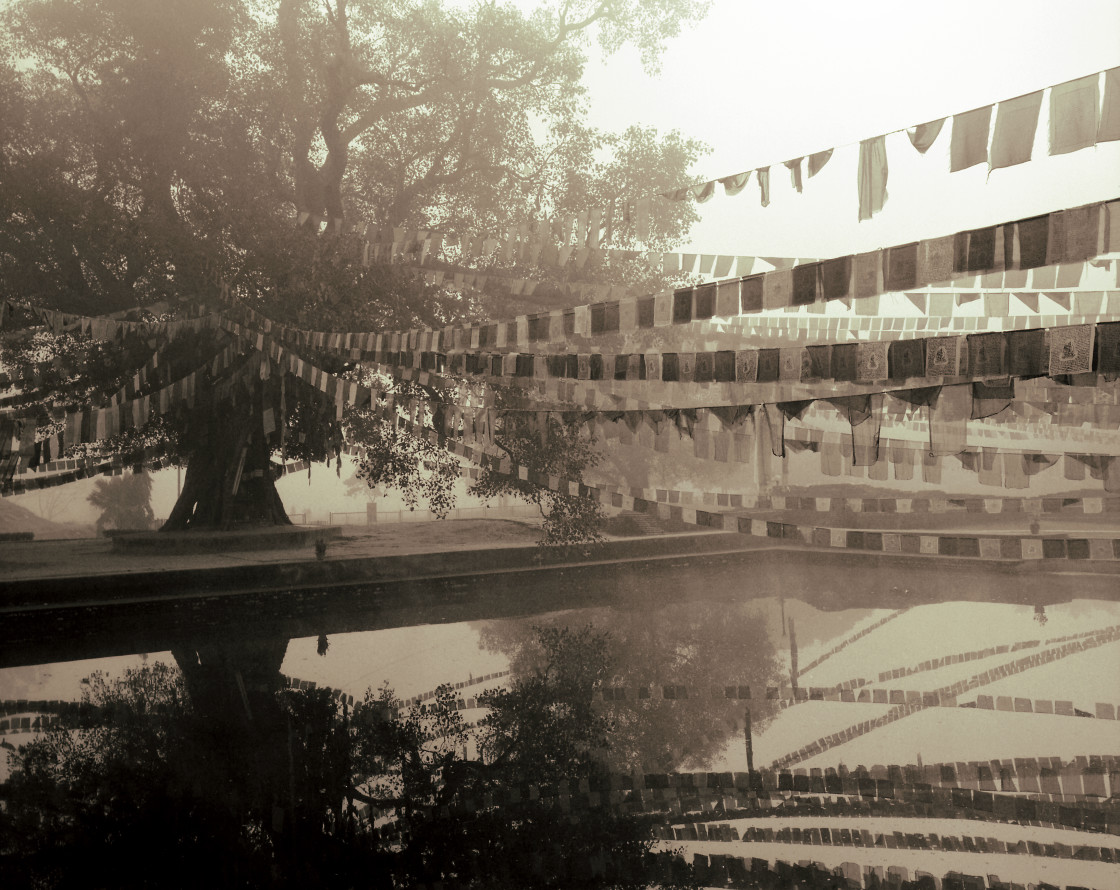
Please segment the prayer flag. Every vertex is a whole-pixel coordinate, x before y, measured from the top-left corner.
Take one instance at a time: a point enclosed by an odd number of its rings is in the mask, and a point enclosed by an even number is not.
[[[792,301],[793,279],[793,273],[792,269],[773,271],[763,276],[763,293],[762,308],[767,309],[784,308],[791,305]]]
[[[1084,373],[1092,370],[1092,360],[1095,325],[1088,324],[1050,329],[1050,350],[1049,371],[1050,375]]]
[[[901,291],[916,286],[918,242],[890,248],[883,251],[884,273],[884,280],[885,290],[892,291]]]
[[[791,306],[807,305],[816,301],[818,296],[820,263],[810,263],[796,266],[792,269],[792,295]]]
[[[792,184],[797,193],[803,192],[802,171],[802,166],[803,156],[783,163],[790,170]]]
[[[942,387],[935,402],[930,405],[929,413],[930,453],[934,455],[957,454],[965,448],[967,424],[972,412],[972,388],[968,383]]]
[[[890,342],[888,350],[888,362],[891,379],[899,380],[914,377],[920,377],[925,375],[925,359],[922,340],[915,339]]]
[[[1003,168],[1027,162],[1031,158],[1043,93],[1039,91],[998,104],[989,165],[989,169]]]
[[[929,341],[926,351],[926,376],[933,377],[955,376],[960,373],[961,343],[961,337],[948,337],[946,338],[934,338]]]
[[[1099,100],[1099,74],[1092,75],[1051,87],[1050,110],[1050,155],[1056,155],[1070,152],[1095,145],[1097,136]]]
[[[1045,339],[1045,331],[1041,329],[1015,331],[1009,332],[1009,374],[1020,377],[1038,376],[1047,373],[1043,350]]]
[[[1098,365],[1097,370],[1102,373],[1114,373],[1120,371],[1120,322],[1100,323],[1096,330]]]
[[[756,171],[760,189],[761,203],[762,207],[767,207],[770,202],[770,197],[769,166],[760,168]]]
[[[811,154],[808,159],[808,177],[812,178],[819,173],[822,168],[826,165],[833,153],[833,149],[827,149],[827,150]]]
[[[827,300],[842,298],[848,295],[851,277],[852,257],[848,256],[822,262],[820,275],[823,298]]]
[[[919,125],[906,131],[911,143],[920,153],[924,154],[932,145],[938,136],[945,122],[945,118]]]
[[[857,368],[856,377],[857,381],[869,381],[885,379],[888,373],[887,356],[888,343],[884,341],[871,341],[857,344]]]
[[[888,168],[884,135],[860,142],[860,149],[857,181],[859,200],[859,220],[869,219],[876,213],[881,211],[887,197],[887,187]]]
[[[977,381],[972,384],[973,399],[972,412],[972,419],[982,419],[999,414],[1009,406],[1014,396],[1014,385],[1012,380],[995,384],[989,384]]]
[[[1097,135],[1097,142],[1120,140],[1120,67],[1116,67],[1105,72],[1104,98]]]
[[[954,244],[954,235],[939,238],[922,240],[919,244],[916,278],[916,286],[941,283],[950,280],[953,272]]]
[[[752,171],[747,171],[731,176],[722,178],[718,181],[724,186],[726,196],[734,196],[740,193],[746,186],[748,182]]]
[[[954,115],[950,148],[950,172],[963,170],[985,161],[988,156],[987,149],[992,107],[989,105],[960,114]]]

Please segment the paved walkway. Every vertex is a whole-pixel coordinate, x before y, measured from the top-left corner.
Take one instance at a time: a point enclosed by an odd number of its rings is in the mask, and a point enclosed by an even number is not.
[[[249,565],[274,565],[315,559],[313,545],[287,546],[270,549],[171,553],[155,550],[115,551],[109,538],[0,542],[0,582],[10,582],[29,579],[79,577],[161,571],[215,569]],[[539,537],[539,530],[530,523],[500,520],[450,520],[408,525],[397,524],[368,527],[341,527],[341,536],[328,544],[327,560],[533,545]]]

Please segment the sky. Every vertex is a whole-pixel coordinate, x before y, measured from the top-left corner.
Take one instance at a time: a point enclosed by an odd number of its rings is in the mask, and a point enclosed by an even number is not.
[[[772,204],[762,209],[756,181],[733,199],[721,193],[699,208],[703,220],[692,231],[691,252],[810,257],[825,257],[882,247],[1120,196],[1120,142],[1051,158],[1046,155],[1046,102],[1031,163],[991,172],[982,165],[950,175],[948,161],[949,123],[926,155],[918,155],[903,132],[888,136],[888,200],[882,213],[863,223],[857,221],[856,161],[858,141],[1009,98],[1120,65],[1120,4],[1113,0],[941,0],[924,4],[861,0],[808,0],[795,4],[714,0],[707,18],[668,44],[659,75],[644,74],[636,50],[593,62],[586,73],[592,124],[618,131],[634,121],[708,142],[713,151],[694,168],[706,180],[771,164]],[[836,146],[828,166],[797,195],[781,162]]]

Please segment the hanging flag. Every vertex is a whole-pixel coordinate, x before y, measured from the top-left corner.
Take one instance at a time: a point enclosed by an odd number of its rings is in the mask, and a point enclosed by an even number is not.
[[[1049,371],[1050,375],[1084,373],[1092,370],[1092,359],[1095,325],[1082,325],[1050,329],[1050,350]]]
[[[1099,100],[1099,74],[1089,76],[1052,87],[1050,103],[1050,154],[1054,155],[1071,152],[1094,145],[1097,137]]]
[[[1104,96],[1097,136],[1097,142],[1113,141],[1120,140],[1120,67],[1116,67],[1105,72],[1105,79]]]
[[[760,189],[761,201],[762,207],[767,207],[770,202],[769,166],[756,169]]]
[[[989,170],[1008,167],[1030,161],[1036,133],[1043,92],[1039,91],[1021,97],[998,103],[996,119],[989,161]]]
[[[820,172],[831,157],[834,150],[830,148],[826,150],[809,155],[808,160],[808,177],[812,178]]]
[[[635,235],[638,241],[644,243],[649,240],[650,230],[650,219],[651,199],[647,197],[636,202],[634,210],[634,217]]]
[[[972,412],[972,389],[969,383],[942,387],[935,401],[931,403],[929,413],[930,453],[935,455],[959,454],[965,447],[968,421]]]
[[[876,213],[881,211],[887,197],[887,181],[888,169],[884,135],[869,140],[865,140],[860,143],[859,163],[857,180],[859,199],[859,221],[869,219]]]
[[[902,291],[916,286],[918,247],[918,241],[908,244],[890,248],[883,251],[884,273],[884,286],[887,291]]]
[[[950,171],[955,172],[966,169],[987,160],[987,152],[992,106],[989,105],[953,116],[953,123],[950,148]]]
[[[691,191],[693,196],[698,203],[704,203],[711,199],[714,194],[716,181],[710,181],[701,185],[694,186]]]
[[[752,171],[748,171],[720,179],[719,182],[724,186],[725,194],[730,197],[737,195],[745,188],[748,182]]]
[[[839,299],[848,295],[851,277],[852,257],[848,256],[825,261],[821,265],[820,274],[822,295],[825,300]]]
[[[945,118],[929,122],[907,130],[907,135],[915,149],[924,154],[932,145],[937,138],[945,122]]]
[[[927,344],[926,355],[926,367],[925,372],[927,377],[936,377],[957,376],[960,372],[961,346],[961,338],[957,337],[931,338]]]
[[[794,188],[798,193],[802,193],[803,189],[802,174],[802,166],[803,156],[783,163],[791,171],[791,181]]]
[[[982,419],[998,415],[1009,407],[1014,397],[1014,383],[1012,379],[1005,382],[989,383],[979,381],[972,383],[972,408],[971,419]]]

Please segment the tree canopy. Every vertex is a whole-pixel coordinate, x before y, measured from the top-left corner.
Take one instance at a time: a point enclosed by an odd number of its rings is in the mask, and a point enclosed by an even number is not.
[[[651,290],[664,281],[642,253],[662,250],[682,238],[696,216],[688,202],[673,202],[640,234],[628,210],[636,200],[686,180],[704,147],[675,133],[663,137],[639,124],[614,134],[587,125],[582,74],[591,45],[608,52],[633,44],[652,68],[663,42],[703,14],[705,4],[689,0],[560,0],[528,9],[496,2],[464,4],[434,0],[155,0],[18,0],[0,15],[0,299],[70,314],[44,329],[34,313],[13,320],[28,330],[4,337],[2,361],[16,372],[23,423],[35,422],[35,443],[60,432],[62,408],[115,404],[112,396],[134,379],[129,396],[143,395],[207,364],[197,398],[120,431],[86,435],[82,455],[156,449],[188,465],[188,481],[172,519],[175,526],[224,524],[237,519],[285,521],[268,474],[269,453],[310,460],[338,456],[341,441],[364,427],[371,444],[365,479],[413,486],[441,510],[448,493],[446,465],[429,476],[402,467],[415,458],[438,468],[441,460],[427,443],[415,444],[352,411],[332,417],[330,403],[296,382],[286,388],[246,356],[246,346],[222,331],[195,331],[187,344],[168,343],[167,327],[107,339],[66,317],[120,314],[134,324],[174,321],[222,308],[213,282],[223,280],[233,301],[277,322],[318,330],[358,332],[428,328],[506,313],[512,305],[450,284],[425,284],[410,267],[423,258],[409,253],[404,264],[369,260],[366,228],[431,232],[445,262],[543,280],[546,299],[562,301],[570,278]],[[563,266],[552,262],[558,245],[571,244],[571,219],[591,216],[594,243],[607,233],[619,256]],[[369,372],[330,353],[307,348],[304,355],[322,370],[371,385]],[[521,251],[492,248],[511,231],[519,235]],[[216,411],[232,403],[239,423],[216,422]],[[158,355],[161,368],[140,380],[135,372]],[[240,354],[224,364],[212,358],[231,345]],[[576,469],[590,457],[575,455],[567,464]],[[230,491],[224,503],[214,493],[223,483]]]

